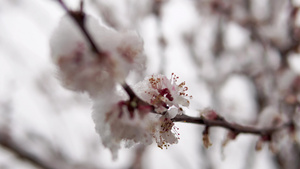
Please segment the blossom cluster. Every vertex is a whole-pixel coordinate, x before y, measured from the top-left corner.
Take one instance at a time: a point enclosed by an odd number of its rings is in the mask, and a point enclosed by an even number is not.
[[[93,110],[92,117],[95,123],[95,128],[101,139],[103,145],[111,150],[114,159],[117,158],[117,152],[123,144],[128,147],[137,144],[150,145],[154,140],[159,148],[166,148],[170,145],[178,142],[179,136],[178,129],[172,120],[176,115],[181,115],[184,111],[184,107],[189,107],[189,100],[190,96],[186,93],[188,89],[184,82],[177,84],[178,77],[172,73],[170,80],[164,75],[151,75],[134,85],[130,86],[134,93],[134,96],[126,93],[124,89],[117,90],[119,86],[124,84],[128,74],[132,71],[142,71],[145,66],[145,57],[143,53],[143,41],[139,35],[133,31],[119,32],[99,24],[96,20],[91,17],[87,16],[85,20],[85,26],[99,49],[101,49],[101,53],[96,53],[90,46],[86,38],[73,20],[66,16],[62,18],[59,26],[55,31],[51,39],[52,58],[58,69],[58,76],[64,86],[69,89],[79,92],[86,92],[93,101]]]
[[[177,85],[174,80],[169,79],[163,75],[153,75],[146,78],[132,87],[137,95],[135,99],[130,99],[127,95],[123,96],[115,91],[111,91],[112,93],[104,99],[99,96],[101,98],[94,99],[94,105],[93,118],[96,126],[96,130],[100,135],[103,145],[111,150],[114,158],[117,158],[117,151],[122,143],[123,142],[129,147],[136,144],[150,145],[154,139],[160,149],[167,148],[172,144],[177,143],[179,138],[178,128],[174,124],[172,120],[175,116],[184,112],[183,107],[189,106],[189,102],[185,93],[187,89],[184,85],[184,83]]]

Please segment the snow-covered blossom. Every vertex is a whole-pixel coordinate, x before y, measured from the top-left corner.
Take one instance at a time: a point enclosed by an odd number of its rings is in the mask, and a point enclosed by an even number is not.
[[[185,93],[186,89],[183,82],[179,85],[176,84],[176,76],[172,75],[173,80],[168,79],[162,75],[154,75],[147,78],[143,81],[137,84],[132,87],[141,98],[134,98],[122,97],[116,94],[112,94],[108,96],[96,98],[94,98],[94,104],[93,119],[95,123],[96,129],[101,139],[104,146],[110,149],[113,155],[113,159],[117,157],[117,152],[123,142],[131,145],[134,144],[150,145],[154,139],[159,148],[167,148],[172,144],[177,144],[179,137],[178,129],[172,120],[176,115],[183,113],[183,109],[179,106],[188,106],[188,100],[184,97],[188,96]],[[155,110],[152,109],[154,105]]]
[[[107,100],[99,99],[95,100],[94,104],[93,119],[95,123],[97,133],[99,134],[103,145],[111,150],[114,159],[116,159],[118,154],[118,150],[121,148],[121,144],[124,143],[129,146],[136,144],[150,145],[154,139],[158,147],[163,148],[168,148],[169,145],[177,143],[179,138],[178,128],[174,126],[174,122],[170,119],[174,117],[167,113],[164,115],[159,115],[150,113],[152,107],[141,106],[130,103],[130,101],[119,100],[107,105]]]
[[[111,91],[115,86],[116,82],[123,82],[131,70],[142,71],[145,66],[145,58],[143,54],[143,41],[137,33],[131,31],[119,32],[99,24],[97,20],[89,16],[85,16],[85,27],[92,38],[96,46],[102,51],[99,55],[93,51],[90,44],[78,26],[72,19],[65,15],[61,20],[58,27],[53,34],[50,41],[52,56],[53,60],[59,69],[58,75],[64,85],[68,88],[75,91],[86,91],[93,97],[99,93],[105,91]]]
[[[102,51],[97,53],[91,48],[91,44],[81,30],[69,16],[64,16],[61,21],[59,26],[52,36],[51,41],[52,58],[54,62],[58,67],[58,75],[64,85],[71,90],[88,92],[94,102],[93,109],[93,118],[96,130],[99,135],[104,146],[110,149],[114,159],[117,158],[117,152],[123,142],[128,145],[139,144],[150,145],[154,139],[160,148],[167,147],[178,142],[179,136],[178,129],[171,119],[177,115],[183,113],[183,107],[189,106],[186,92],[188,89],[183,82],[178,85],[176,84],[178,77],[173,74],[170,79],[163,75],[153,75],[145,79],[132,87],[137,96],[134,98],[117,93],[116,88],[117,84],[123,84],[130,71],[133,70],[140,72],[144,69],[145,63],[145,58],[143,54],[143,41],[134,31],[118,32],[100,25],[96,20],[89,16],[85,16],[85,28],[90,35],[97,48]]]
[[[103,145],[111,150],[114,159],[116,159],[118,150],[121,146],[121,143],[124,142],[129,145],[140,143],[141,144],[148,145],[152,143],[152,138],[149,127],[152,125],[154,119],[146,116],[150,115],[146,113],[152,109],[142,106],[138,107],[129,101],[120,100],[121,96],[111,96],[105,99],[101,98],[94,100],[93,113],[93,119],[95,123],[97,133],[99,134]],[[112,102],[108,102],[109,99]]]

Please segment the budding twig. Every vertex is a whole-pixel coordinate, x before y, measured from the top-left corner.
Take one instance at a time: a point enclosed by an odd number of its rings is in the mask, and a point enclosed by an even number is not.
[[[257,135],[264,136],[269,136],[273,134],[274,132],[279,131],[285,128],[289,127],[293,125],[292,121],[286,123],[278,127],[265,128],[261,128],[261,129],[253,127],[240,125],[239,124],[231,123],[227,121],[223,118],[222,117],[211,120],[204,117],[203,116],[199,117],[193,117],[183,114],[182,115],[178,115],[173,118],[172,121],[175,122],[183,122],[204,125],[208,127],[222,127],[234,132],[238,134],[240,133],[244,133]],[[149,106],[153,107],[152,112],[156,114],[161,114],[156,112],[153,106],[145,102],[139,98],[127,84],[126,84],[122,86],[130,97],[130,99],[134,98],[144,103],[144,104],[148,104]]]
[[[189,123],[200,124],[212,127],[222,127],[230,130],[237,133],[245,133],[259,135],[263,136],[268,135],[270,135],[275,132],[290,126],[292,125],[292,122],[289,122],[282,125],[282,126],[270,128],[264,128],[260,129],[248,126],[243,126],[238,124],[232,123],[229,122],[223,119],[222,120],[218,119],[212,120],[207,119],[204,117],[192,117],[182,114],[184,115],[178,115],[172,119],[175,122],[185,122]]]

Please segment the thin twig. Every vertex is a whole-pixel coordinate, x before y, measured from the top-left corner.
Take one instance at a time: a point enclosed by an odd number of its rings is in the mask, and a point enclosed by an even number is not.
[[[123,88],[129,96],[131,101],[132,100],[135,98],[137,98],[137,97],[133,91],[128,84],[124,83],[122,86]]]
[[[80,7],[80,11],[73,11],[69,10],[65,3],[64,4],[63,0],[57,0],[62,7],[74,20],[80,28],[83,33],[87,39],[91,46],[93,51],[99,55],[97,56],[101,56],[105,53],[101,50],[101,48],[97,46],[95,42],[93,40],[89,33],[85,27],[85,13],[83,11],[83,1],[81,1]]]

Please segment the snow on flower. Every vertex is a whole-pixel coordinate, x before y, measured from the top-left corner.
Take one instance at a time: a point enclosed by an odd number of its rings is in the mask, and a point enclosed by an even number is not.
[[[178,85],[176,83],[178,78],[174,75],[172,75],[172,80],[167,79],[164,75],[154,75],[147,78],[143,81],[133,86],[134,91],[141,97],[140,99],[136,98],[121,97],[116,94],[111,94],[103,99],[103,96],[94,99],[94,104],[93,119],[95,123],[96,129],[101,138],[103,145],[111,150],[114,159],[116,159],[118,150],[121,146],[122,142],[133,144],[137,144],[150,145],[154,139],[160,149],[167,148],[172,144],[177,144],[179,137],[178,129],[172,120],[176,115],[183,113],[183,109],[179,106],[188,106],[188,100],[184,97],[189,96],[184,92],[188,89],[184,87],[184,82]],[[162,108],[166,110],[159,112],[156,110],[162,110]],[[154,105],[155,110],[152,109]],[[155,111],[156,113],[152,112],[150,111]]]
[[[58,75],[64,86],[75,91],[87,91],[91,96],[95,97],[98,93],[112,90],[117,82],[123,83],[128,74],[132,70],[140,71],[144,69],[145,61],[145,57],[143,54],[143,42],[139,35],[133,31],[119,32],[105,27],[99,24],[97,20],[89,16],[85,16],[85,26],[92,38],[98,48],[101,49],[101,54],[96,54],[93,50],[80,29],[74,21],[66,15],[61,20],[58,27],[53,34],[50,41],[52,57],[59,70]]]
[[[120,100],[121,96],[110,96],[105,99],[101,98],[94,100],[93,113],[93,119],[95,123],[97,133],[99,134],[103,145],[111,150],[114,159],[116,159],[118,150],[122,142],[128,143],[126,145],[141,144],[148,145],[152,143],[152,136],[150,132],[149,126],[151,126],[153,118],[148,117],[149,114],[147,114],[151,109],[150,107],[148,108],[142,105],[138,105],[130,102],[131,101]]]
[[[94,102],[93,109],[93,118],[96,130],[100,137],[103,145],[111,150],[114,159],[117,159],[117,153],[124,141],[128,145],[139,144],[150,145],[154,139],[160,148],[167,147],[178,142],[179,136],[178,130],[171,119],[177,115],[183,113],[182,106],[186,108],[189,104],[186,93],[187,89],[184,81],[178,85],[176,84],[178,77],[173,74],[170,79],[163,75],[153,75],[147,78],[133,87],[133,89],[140,98],[131,96],[130,97],[117,94],[116,87],[119,82],[122,85],[131,70],[141,72],[144,68],[145,62],[145,58],[143,54],[143,41],[136,33],[131,31],[123,32],[118,32],[100,25],[96,20],[89,16],[85,16],[85,27],[92,38],[94,43],[101,50],[100,54],[93,51],[90,44],[72,19],[65,15],[61,21],[59,26],[54,33],[50,41],[53,61],[57,65],[59,78],[66,87],[72,90],[88,92]]]

